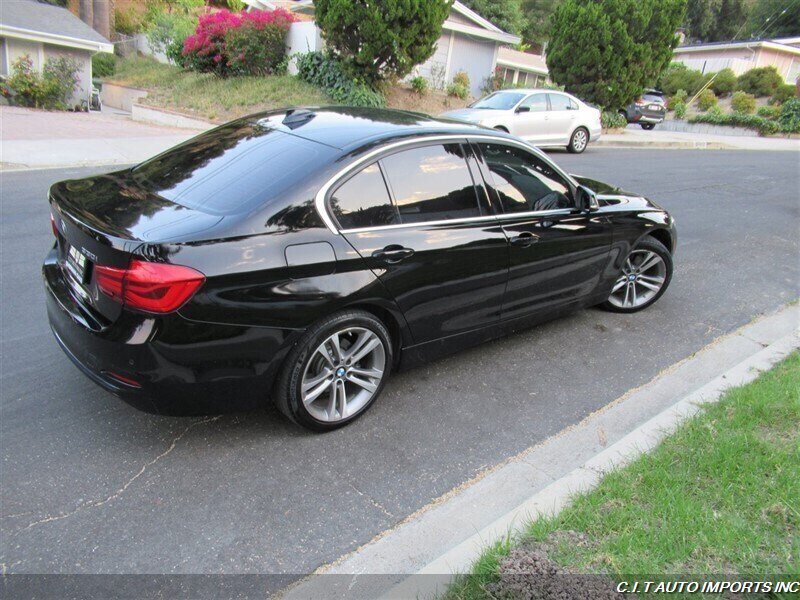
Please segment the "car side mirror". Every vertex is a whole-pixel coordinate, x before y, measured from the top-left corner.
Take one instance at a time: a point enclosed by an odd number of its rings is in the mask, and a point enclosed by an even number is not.
[[[530,110],[531,110],[529,106],[520,106],[514,111],[517,113],[523,113],[530,112]]]
[[[582,185],[578,185],[576,192],[576,202],[578,209],[584,212],[592,212],[599,209],[599,204],[597,200],[596,195],[592,190]]]

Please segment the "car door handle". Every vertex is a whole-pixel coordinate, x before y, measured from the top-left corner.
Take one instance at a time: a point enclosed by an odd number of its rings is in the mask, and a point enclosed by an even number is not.
[[[534,244],[539,241],[539,236],[530,232],[523,232],[518,235],[509,239],[509,243],[515,246],[522,247],[528,247]]]
[[[404,247],[397,245],[391,245],[373,252],[372,257],[390,264],[394,264],[412,256],[415,252],[413,249]]]

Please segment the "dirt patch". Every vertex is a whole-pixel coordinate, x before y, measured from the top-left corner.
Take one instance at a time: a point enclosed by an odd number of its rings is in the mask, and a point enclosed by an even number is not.
[[[560,531],[550,535],[545,541],[525,544],[511,551],[509,555],[501,560],[498,573],[500,578],[499,582],[488,585],[487,590],[491,596],[500,599],[544,600],[555,599],[571,600],[577,598],[593,600],[617,600],[625,597],[616,591],[616,583],[610,578],[604,575],[590,575],[564,569],[548,557],[557,548],[565,544],[581,547],[589,547],[591,542],[585,534],[571,531]]]
[[[404,84],[398,84],[390,87],[385,93],[386,104],[388,108],[424,113],[436,116],[446,111],[463,108],[475,100],[471,98],[463,100],[456,97],[452,97],[441,91],[435,90],[430,90],[424,95],[418,94]]]

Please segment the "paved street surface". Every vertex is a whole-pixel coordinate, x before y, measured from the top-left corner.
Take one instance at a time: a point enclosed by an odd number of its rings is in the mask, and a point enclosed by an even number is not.
[[[554,152],[554,159],[572,171],[645,193],[674,213],[680,236],[673,286],[655,306],[639,315],[625,316],[590,310],[393,377],[379,403],[354,425],[327,435],[312,435],[289,424],[272,410],[213,418],[175,419],[142,414],[92,385],[55,346],[46,319],[38,266],[52,240],[44,192],[53,181],[93,173],[91,169],[1,173],[0,255],[2,322],[0,326],[1,455],[0,562],[5,573],[305,573],[352,550],[477,473],[569,426],[718,337],[798,297],[798,232],[800,171],[797,154],[736,151],[622,150],[593,148],[580,157]]]

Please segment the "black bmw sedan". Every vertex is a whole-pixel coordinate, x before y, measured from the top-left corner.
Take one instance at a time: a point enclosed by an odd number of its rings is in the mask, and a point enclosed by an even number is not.
[[[505,133],[406,112],[345,107],[263,113],[237,120],[200,135],[131,169],[52,185],[49,198],[55,243],[43,265],[49,320],[60,347],[90,379],[142,409],[165,414],[195,414],[240,409],[271,399],[286,416],[309,429],[329,430],[353,421],[376,401],[391,372],[583,307],[598,305],[629,314],[651,306],[666,290],[672,274],[676,234],[671,215],[649,200],[602,183],[567,174],[535,148]]]

